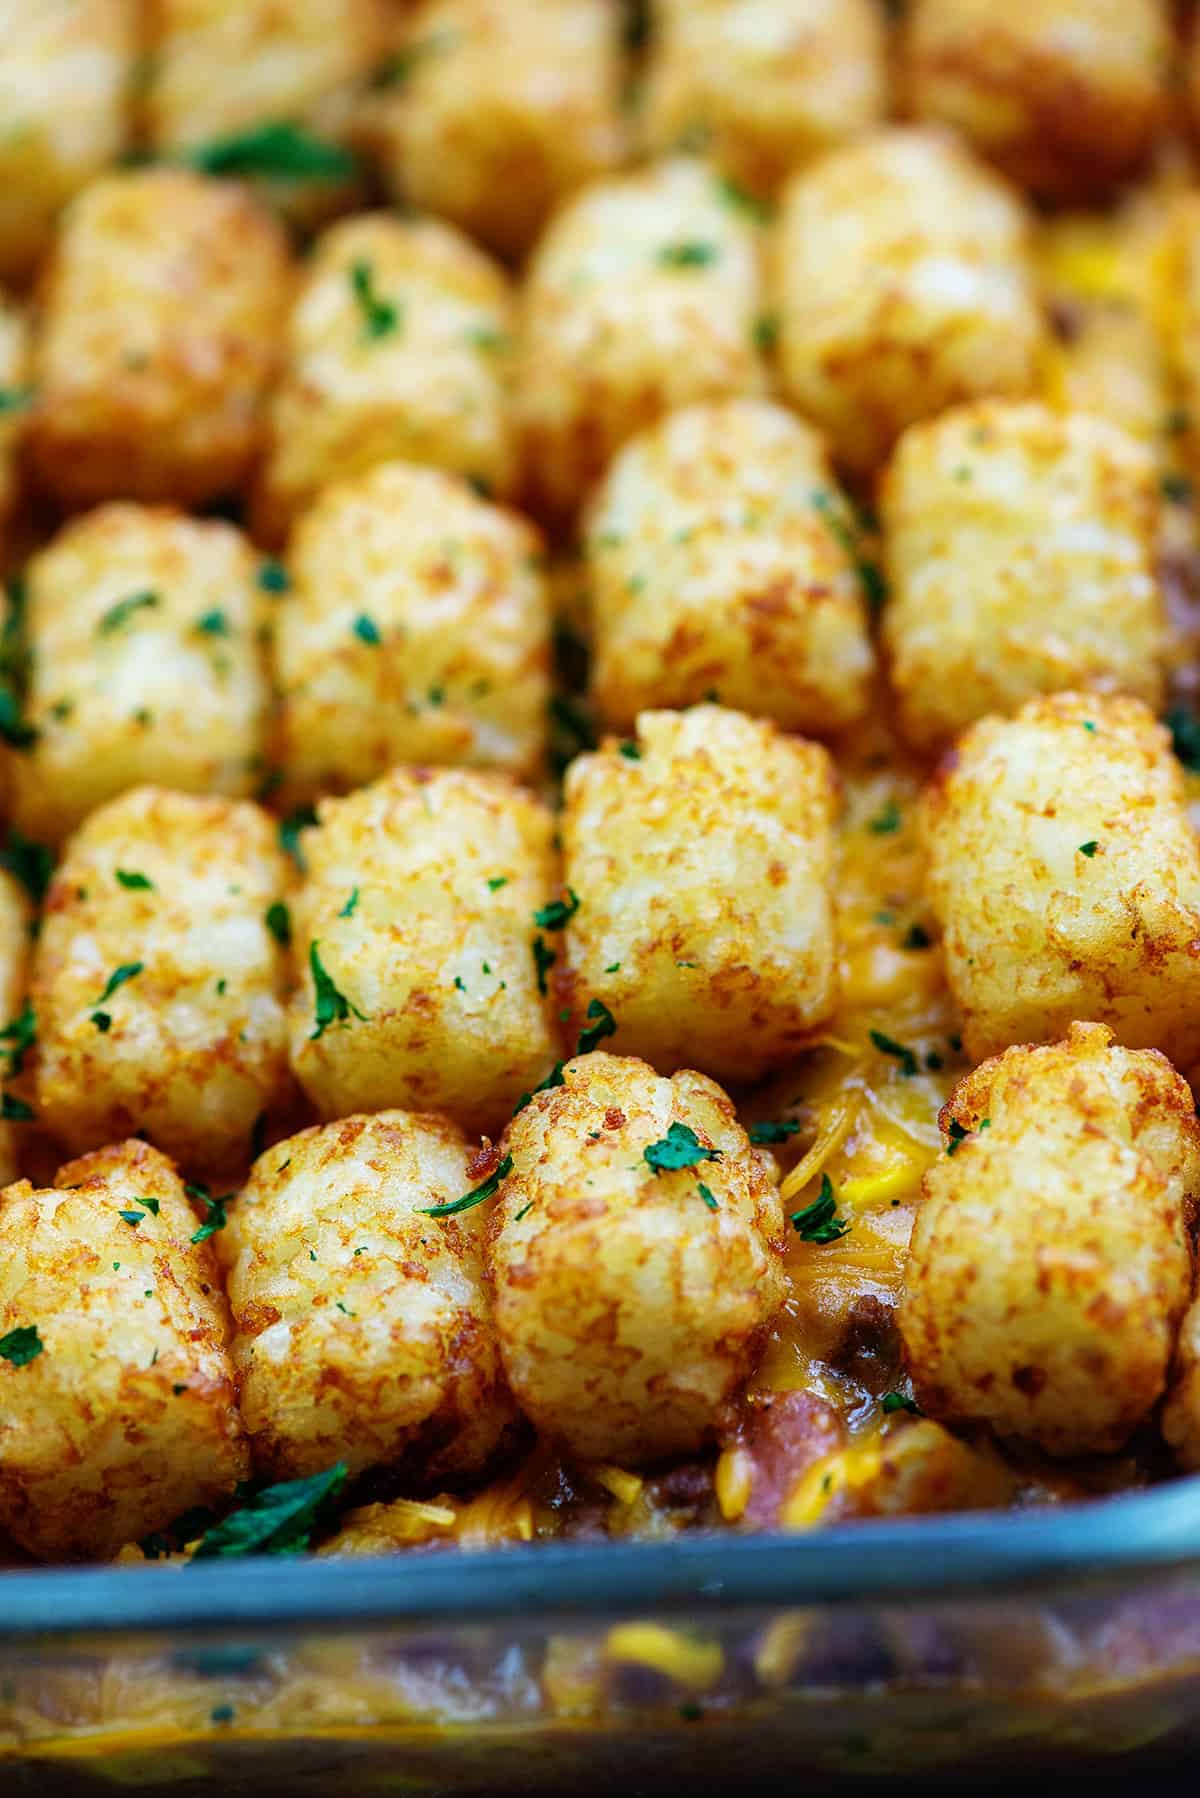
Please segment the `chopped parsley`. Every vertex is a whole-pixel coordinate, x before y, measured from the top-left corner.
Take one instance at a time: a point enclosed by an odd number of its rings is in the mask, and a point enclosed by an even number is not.
[[[292,932],[289,906],[284,901],[276,900],[267,908],[264,921],[271,934],[282,947],[287,947],[291,943]]]
[[[869,1038],[877,1050],[884,1054],[894,1057],[899,1062],[901,1074],[906,1078],[915,1075],[918,1071],[918,1061],[913,1051],[881,1031],[871,1029]]]
[[[1094,839],[1079,845],[1079,852],[1090,860],[1094,857],[1099,847],[1099,841]]]
[[[829,531],[853,561],[865,599],[872,612],[879,612],[887,596],[886,582],[878,565],[862,556],[859,535],[840,506],[825,490],[817,489],[812,492],[812,503],[825,522]]]
[[[231,628],[226,613],[217,607],[199,616],[194,627],[198,633],[208,636],[227,637],[231,635]]]
[[[514,1215],[514,1221],[522,1221],[523,1219],[533,1207],[533,1201],[531,1200],[516,1213]]]
[[[647,1146],[643,1153],[643,1158],[656,1174],[688,1168],[706,1161],[719,1159],[722,1152],[701,1144],[694,1131],[686,1125],[674,1120],[670,1125],[665,1137]]]
[[[579,909],[580,900],[572,888],[567,887],[568,900],[557,899],[538,909],[533,915],[533,921],[540,929],[553,932],[563,930]]]
[[[563,1061],[556,1061],[550,1073],[530,1091],[522,1095],[514,1109],[514,1117],[529,1104],[532,1098],[536,1093],[564,1085],[563,1070]]]
[[[898,1391],[892,1390],[882,1396],[881,1407],[884,1415],[890,1415],[898,1411],[904,1411],[917,1416],[923,1415],[920,1408],[915,1401]]]
[[[310,946],[309,961],[315,992],[315,1011],[314,1028],[308,1040],[319,1039],[333,1023],[349,1022],[351,1014],[362,1022],[370,1020],[342,994],[324,968],[319,955],[319,941],[314,940]]]
[[[228,1220],[226,1207],[233,1194],[227,1194],[219,1198],[214,1198],[207,1187],[201,1184],[187,1184],[184,1189],[189,1196],[203,1204],[206,1209],[206,1219],[192,1235],[190,1240],[193,1245],[201,1244],[227,1225]]]
[[[21,387],[0,387],[0,416],[25,410],[32,404],[35,396],[35,389],[29,385]]]
[[[537,935],[532,940],[531,944],[539,994],[545,996],[548,991],[546,976],[557,960],[557,953],[547,945],[543,936]]]
[[[1085,719],[1082,723],[1082,729],[1094,735],[1096,731],[1096,725],[1094,721]]]
[[[491,1175],[476,1187],[460,1198],[431,1208],[421,1208],[423,1214],[436,1218],[441,1218],[459,1214],[483,1202],[494,1195],[503,1181],[512,1172],[513,1158],[509,1153],[499,1163]]]
[[[356,618],[352,627],[354,635],[367,646],[378,646],[382,641],[380,631],[372,618],[364,613],[360,613]]]
[[[1185,707],[1179,706],[1169,710],[1166,715],[1166,723],[1171,733],[1174,751],[1181,763],[1192,772],[1200,771],[1200,719]]]
[[[43,1352],[45,1346],[40,1337],[37,1325],[17,1326],[0,1338],[0,1358],[7,1360],[14,1368],[27,1365]]]
[[[10,827],[6,840],[0,851],[0,865],[16,877],[25,888],[35,905],[40,905],[45,896],[54,867],[53,852],[44,845],[26,838],[14,827]]]
[[[302,872],[308,871],[300,842],[300,832],[317,824],[315,809],[310,805],[297,808],[279,823],[279,837],[282,848],[291,856]]]
[[[146,1215],[146,1211],[128,1209],[130,1210],[120,1210],[118,1214],[120,1218],[132,1227],[139,1225]]]
[[[288,572],[282,563],[274,559],[266,559],[260,565],[257,577],[258,586],[263,591],[276,595],[289,591],[291,584]]]
[[[144,873],[117,868],[116,873],[116,878],[119,885],[126,890],[154,890],[154,884]]]
[[[932,940],[925,928],[919,923],[913,923],[909,927],[903,940],[903,947],[908,950],[916,951],[929,949],[932,945]]]
[[[24,721],[20,700],[9,685],[0,683],[0,737],[10,747],[16,750],[27,750],[35,744],[39,735],[37,728]]]
[[[1,1052],[8,1055],[8,1076],[13,1077],[21,1072],[26,1054],[34,1045],[36,1038],[36,1016],[31,1002],[27,999],[20,1014],[0,1028],[0,1041],[9,1046]]]
[[[819,1197],[806,1207],[792,1215],[791,1220],[793,1227],[803,1240],[823,1245],[837,1240],[849,1232],[849,1221],[838,1216],[836,1196],[829,1175],[823,1174]]]
[[[303,180],[345,180],[357,173],[357,161],[344,147],[319,137],[294,122],[282,120],[262,123],[216,139],[187,153],[185,160],[200,171],[209,174]]]
[[[742,213],[759,222],[765,222],[771,215],[771,207],[728,175],[722,174],[715,177],[715,184],[719,198],[732,210]]]
[[[25,1102],[6,1091],[0,1094],[0,1121],[15,1122],[31,1122],[36,1117],[33,1109]]]
[[[703,1182],[698,1182],[698,1192],[705,1205],[711,1210],[715,1211],[719,1209],[718,1201],[708,1186]]]
[[[868,829],[871,833],[881,835],[895,833],[902,825],[902,812],[894,799],[889,799],[881,811],[868,821]]]
[[[360,888],[356,885],[343,906],[336,915],[340,918],[350,918],[354,913],[358,904],[360,893]]]
[[[589,1003],[585,1016],[593,1022],[579,1033],[576,1054],[584,1054],[593,1051],[601,1040],[616,1033],[618,1023],[609,1009],[599,998],[593,998]]]
[[[121,965],[113,971],[96,1003],[97,1008],[91,1014],[91,1020],[97,1029],[103,1034],[107,1033],[111,1027],[112,1019],[110,1013],[103,1009],[104,1004],[121,986],[141,973],[144,968],[144,963],[136,962]]]
[[[772,312],[763,312],[755,319],[752,329],[752,340],[756,349],[765,354],[772,352],[777,347],[780,331],[780,324],[778,315]]]
[[[98,622],[97,629],[101,636],[111,635],[123,628],[137,612],[158,608],[162,603],[158,593],[152,590],[143,590],[132,594],[118,602],[104,612]]]
[[[619,746],[619,753],[626,759],[635,761],[642,759],[642,750],[636,742],[630,740],[621,742]]]
[[[748,1131],[749,1139],[752,1144],[766,1144],[781,1143],[800,1132],[801,1126],[798,1122],[790,1120],[776,1122],[764,1121],[751,1124]]]
[[[367,259],[355,260],[350,270],[351,288],[363,318],[364,337],[369,341],[376,341],[394,332],[400,322],[400,312],[396,304],[383,298],[376,290],[372,265]]]
[[[489,890],[494,892],[499,890],[508,883],[509,876],[497,876],[488,878],[487,883]]]
[[[193,1552],[192,1561],[257,1554],[289,1554],[306,1550],[321,1512],[338,1495],[347,1477],[346,1463],[340,1461],[328,1470],[306,1478],[272,1485],[251,1496],[245,1505],[205,1532]]]
[[[718,250],[712,243],[696,240],[688,240],[662,246],[657,253],[656,259],[660,265],[674,269],[685,269],[705,267],[717,260]]]

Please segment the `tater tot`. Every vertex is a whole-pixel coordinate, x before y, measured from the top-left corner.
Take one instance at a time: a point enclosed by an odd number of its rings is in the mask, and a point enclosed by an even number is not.
[[[1087,414],[1059,415],[1040,403],[987,402],[949,412],[905,432],[884,481],[881,506],[890,601],[883,616],[891,679],[903,731],[915,748],[931,750],[991,710],[1010,711],[1033,694],[1067,689],[1128,692],[1156,709],[1163,703],[1168,622],[1155,568],[1159,516],[1157,471],[1152,450],[1116,425]]]
[[[27,278],[51,242],[57,216],[63,204],[114,161],[127,146],[131,128],[130,97],[137,50],[138,0],[0,0],[0,247],[0,278]]]
[[[174,511],[114,502],[72,522],[27,565],[27,633],[33,655],[26,714],[38,737],[29,749],[14,757],[14,809],[22,830],[36,838],[57,841],[101,803],[147,780],[188,791],[247,796],[261,781],[268,693],[258,636],[263,597],[255,582],[260,563],[242,533],[219,520],[194,520]]]
[[[286,120],[318,124],[373,68],[387,43],[388,0],[233,0],[148,0],[147,27],[152,56],[151,77],[144,103],[147,134],[156,151],[164,154],[210,145],[251,126]]]
[[[566,206],[549,227],[532,257],[523,295],[516,403],[523,434],[529,487],[535,503],[560,516],[572,511],[624,441],[677,406],[762,391],[765,376],[755,343],[760,284],[755,229],[742,210],[730,202],[715,171],[699,162],[680,158],[593,185]]]
[[[894,128],[832,153],[787,184],[772,248],[780,348],[779,377],[787,397],[831,438],[835,454],[860,473],[877,467],[903,428],[954,403],[988,395],[1019,396],[1032,389],[1044,330],[1030,276],[1027,218],[1015,194],[950,140],[928,130]]]
[[[390,1111],[315,1127],[275,1145],[259,1159],[229,1215],[229,1294],[234,1322],[232,1353],[255,1464],[261,1471],[284,1477],[312,1474],[342,1459],[352,1472],[401,1460],[420,1481],[480,1471],[516,1414],[504,1386],[482,1275],[480,1210],[436,1220],[426,1210],[455,1201],[475,1186],[468,1143],[456,1126],[436,1115]]]
[[[1161,1054],[1119,1048],[1103,1025],[1073,1024],[1065,1041],[1042,1047],[1018,1046],[983,1064],[959,1083],[940,1117],[952,1149],[928,1169],[908,1260],[900,1324],[917,1398],[927,1413],[961,1422],[987,1423],[1000,1435],[1024,1438],[1057,1455],[1115,1452],[1150,1411],[1164,1389],[1176,1330],[1191,1289],[1190,1216],[1200,1189],[1200,1131],[1190,1089]]]
[[[539,534],[519,516],[480,500],[463,484],[434,470],[391,462],[326,491],[298,523],[290,547],[291,595],[279,609],[275,633],[275,674],[281,698],[280,757],[289,792],[301,797],[363,785],[399,762],[492,766],[535,778],[543,763],[550,662],[550,616]]]
[[[193,1240],[199,1224],[172,1163],[148,1144],[131,1139],[62,1166],[51,1189],[36,1190],[25,1180],[0,1191],[0,1334],[9,1346],[0,1371],[0,1524],[29,1552],[43,1559],[105,1558],[194,1507],[221,1504],[249,1469],[226,1342],[227,1315],[211,1243]]]
[[[822,151],[870,129],[882,118],[886,99],[885,30],[882,10],[874,0],[657,0],[644,103],[644,137],[652,150],[662,152],[683,144],[701,148],[753,191],[770,192],[783,177]]]
[[[308,872],[296,904],[296,951],[304,973],[291,1010],[291,1066],[324,1118],[395,1106],[444,1111],[468,1128],[494,1128],[505,1119],[518,1097],[546,1073],[555,1055],[544,969],[534,964],[535,911],[553,897],[552,816],[540,801],[502,773],[398,768],[375,784],[318,805],[318,826],[300,837]]]
[[[903,78],[908,105],[916,117],[954,127],[1016,180],[1044,196],[1060,199],[1093,197],[1137,171],[1165,117],[1173,32],[1166,0],[1023,0],[1020,5],[998,6],[995,0],[912,0],[904,41]]]
[[[832,893],[835,773],[826,751],[741,714],[707,704],[684,712],[645,712],[638,720],[636,742],[609,742],[602,753],[578,757],[567,770],[563,819],[564,881],[574,906],[565,937],[566,985],[582,1026],[588,1001],[602,999],[618,1022],[614,1049],[644,1057],[662,1071],[689,1065],[724,1078],[751,1079],[793,1056],[834,1007],[837,991]]]
[[[617,23],[610,0],[427,0],[406,18],[394,64],[397,79],[379,108],[379,152],[385,178],[398,194],[451,220],[502,255],[515,256],[527,249],[546,219],[569,194],[617,163],[625,142],[619,104],[622,74]]]
[[[647,706],[683,706],[709,697],[823,736],[858,720],[867,709],[873,659],[858,572],[848,546],[853,542],[852,514],[834,483],[819,435],[788,411],[764,401],[736,400],[683,409],[635,438],[618,454],[591,507],[586,540],[595,639],[594,693],[601,715],[613,728],[625,728]]]
[[[30,944],[30,908],[25,891],[13,875],[0,868],[0,1013],[4,1035],[0,1042],[0,1080],[16,1079],[26,1068],[37,1024],[24,1001]],[[18,1132],[9,1121],[0,1121],[0,1185],[7,1185],[19,1176]]]
[[[38,1021],[37,1105],[40,1120],[75,1151],[93,1147],[134,1130],[143,1132],[190,1170],[243,1165],[258,1119],[288,1095],[284,1000],[287,971],[277,907],[288,889],[288,869],[272,819],[251,803],[196,797],[145,786],[97,810],[69,842],[51,884],[33,963],[32,998]]]
[[[283,374],[270,406],[268,453],[257,501],[258,524],[265,537],[275,539],[324,486],[398,457],[466,476],[497,497],[509,495],[517,478],[508,384],[512,324],[510,287],[500,268],[452,227],[435,220],[403,219],[381,213],[360,215],[329,228],[313,249],[286,331]]]
[[[944,932],[943,948],[948,980],[963,1016],[966,1047],[975,1060],[1015,1043],[1056,1038],[1077,1018],[1106,1022],[1129,1048],[1159,1047],[1185,1069],[1200,1055],[1200,852],[1185,805],[1182,774],[1163,729],[1138,699],[1066,693],[1029,701],[1012,719],[985,718],[963,735],[924,797],[922,824],[929,858],[927,893]]]
[[[593,1052],[566,1063],[560,1085],[537,1093],[510,1123],[500,1146],[511,1166],[489,1215],[486,1255],[504,1364],[517,1401],[538,1427],[578,1455],[626,1464],[693,1452],[713,1437],[736,1390],[752,1368],[783,1297],[781,1207],[769,1160],[752,1151],[729,1098],[711,1079],[689,1070],[665,1079],[638,1059]]]
[[[18,456],[32,395],[29,383],[29,335],[23,313],[0,292],[0,566],[3,562],[5,529],[16,503],[19,479]]]
[[[74,508],[115,497],[197,504],[237,487],[260,445],[262,394],[274,370],[288,286],[288,254],[282,228],[245,187],[177,169],[159,168],[116,173],[93,183],[69,207],[45,273],[42,323],[34,344],[34,377],[39,395],[30,420],[30,447],[37,475],[57,500]]]

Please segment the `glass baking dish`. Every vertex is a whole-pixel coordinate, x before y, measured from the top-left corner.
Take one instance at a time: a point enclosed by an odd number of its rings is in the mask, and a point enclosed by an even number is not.
[[[167,1567],[12,1571],[0,1575],[0,1746],[6,1789],[73,1794],[124,1787],[184,1794],[467,1794],[757,1791],[818,1772],[822,1792],[918,1785],[922,1791],[1008,1785],[1021,1767],[1062,1783],[1186,1772],[1200,1743],[1200,1479],[1183,1479],[1146,1493],[1039,1511],[862,1524],[799,1536],[696,1536],[660,1543],[538,1545],[472,1554],[440,1551],[366,1559],[261,1559]]]

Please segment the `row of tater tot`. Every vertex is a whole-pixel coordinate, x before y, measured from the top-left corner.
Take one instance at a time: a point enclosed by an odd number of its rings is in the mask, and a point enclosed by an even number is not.
[[[1015,194],[959,146],[930,132],[898,127],[832,153],[792,181],[769,233],[715,166],[686,156],[590,185],[554,217],[520,287],[450,223],[378,212],[335,223],[294,268],[280,225],[245,186],[174,167],[127,171],[100,178],[68,208],[43,273],[32,329],[11,309],[0,332],[0,492],[12,509],[22,473],[70,509],[117,497],[194,506],[247,487],[255,534],[272,544],[324,486],[396,456],[466,476],[500,499],[520,498],[552,523],[570,519],[623,442],[673,409],[699,401],[762,396],[772,386],[827,437],[836,462],[862,476],[879,467],[905,428],[960,402],[1035,393],[1053,348],[1033,266],[1028,216]],[[1176,202],[1177,361],[1184,388],[1196,385],[1200,230],[1193,205]]]
[[[1168,0],[1035,0],[1003,9],[986,0],[911,0],[893,45],[883,0],[654,0],[640,7],[615,0],[427,0],[407,8],[384,0],[66,0],[5,0],[0,10],[0,116],[11,122],[0,143],[0,277],[22,277],[46,250],[59,208],[137,144],[160,156],[216,155],[265,122],[293,121],[364,154],[391,194],[443,215],[504,254],[522,253],[567,194],[633,155],[701,147],[752,189],[767,193],[822,151],[879,126],[891,108],[958,128],[1014,178],[1047,195],[1080,199],[1136,174],[1177,109],[1172,62],[1188,57],[1184,86],[1200,95],[1200,37],[1187,49],[1175,40]],[[333,156],[310,167],[308,181],[276,177],[267,189],[303,219],[353,204],[363,191],[353,161]]]
[[[395,460],[327,488],[295,523],[285,563],[263,559],[235,525],[127,501],[77,516],[27,562],[13,621],[29,653],[22,714],[4,720],[10,813],[23,835],[56,843],[104,801],[143,781],[237,798],[271,790],[283,810],[366,783],[400,762],[499,769],[535,783],[546,765],[555,579],[534,526],[438,471]],[[949,411],[904,433],[881,490],[881,549],[890,595],[882,617],[882,647],[901,731],[914,750],[931,755],[977,718],[1061,688],[1131,693],[1161,711],[1174,649],[1159,573],[1160,498],[1153,450],[1103,418],[994,399]],[[857,517],[835,482],[820,438],[806,423],[769,400],[734,400],[684,408],[633,439],[617,456],[588,510],[581,571],[592,652],[590,693],[601,725],[630,731],[640,712],[716,700],[802,733],[840,740],[874,705],[876,666]]]
[[[636,737],[577,760],[567,776],[561,877],[547,810],[497,773],[398,770],[347,798],[323,800],[296,887],[269,819],[251,804],[141,789],[100,809],[69,842],[48,894],[23,1019],[7,1035],[30,1110],[80,1158],[43,1190],[10,1186],[0,1213],[0,1321],[6,1333],[0,1522],[33,1553],[101,1553],[227,1491],[247,1465],[278,1475],[402,1460],[418,1485],[480,1470],[519,1411],[576,1455],[635,1463],[696,1450],[722,1434],[783,1297],[783,1218],[773,1158],[752,1146],[712,1071],[742,1079],[791,1058],[836,1002],[831,765],[825,750],[721,707],[644,716]],[[1188,1231],[1200,1187],[1200,1132],[1190,1091],[1158,1049],[1186,1067],[1200,1051],[1200,855],[1166,734],[1137,699],[1058,694],[969,729],[923,799],[930,899],[971,1058],[1029,1039],[966,1079],[942,1116],[948,1147],[926,1180],[899,1319],[918,1400],[933,1418],[988,1424],[1058,1455],[1114,1451],[1152,1411],[1177,1368],[1164,1428],[1187,1465],[1200,1459],[1200,1332]],[[183,1186],[160,1148],[192,1170],[274,1137],[287,1106],[290,1065],[325,1124],[272,1143],[234,1199]],[[211,1240],[225,1265],[234,1335],[225,1349]],[[138,1417],[137,1445],[96,1419]],[[155,1143],[107,1146],[138,1127]]]

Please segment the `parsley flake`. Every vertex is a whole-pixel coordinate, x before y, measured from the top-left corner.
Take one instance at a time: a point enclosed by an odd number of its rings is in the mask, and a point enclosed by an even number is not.
[[[838,1216],[836,1196],[829,1175],[823,1173],[820,1193],[817,1199],[790,1217],[793,1227],[803,1240],[823,1245],[836,1241],[849,1232],[849,1221]]]
[[[487,881],[488,889],[494,892],[499,890],[508,883],[509,877],[507,876],[490,877]]]
[[[24,721],[20,702],[17,696],[7,684],[0,684],[0,737],[10,747],[16,750],[27,750],[35,744],[40,734],[37,728]]]
[[[871,611],[878,612],[887,598],[887,583],[878,565],[863,556],[858,534],[841,508],[828,493],[817,488],[811,495],[813,505],[825,522],[831,534],[853,561],[864,597]]]
[[[261,591],[276,595],[289,591],[291,584],[288,571],[282,563],[274,559],[266,559],[260,565],[257,576],[257,583]]]
[[[400,312],[396,304],[383,298],[376,290],[372,264],[367,259],[355,260],[350,270],[351,289],[362,315],[364,336],[368,341],[376,341],[394,332],[400,321]]]
[[[698,1182],[698,1193],[705,1204],[710,1210],[715,1211],[719,1209],[719,1203],[709,1187],[703,1182]]]
[[[119,965],[109,977],[103,990],[96,1002],[97,1006],[101,1006],[124,984],[144,971],[144,963],[139,961]]]
[[[307,867],[300,841],[300,833],[305,829],[315,826],[317,822],[315,810],[310,804],[298,808],[281,821],[278,828],[281,846],[293,859],[302,872],[307,872]]]
[[[889,799],[880,812],[868,821],[867,829],[873,834],[882,835],[895,833],[902,825],[902,812],[894,799]]]
[[[346,1463],[340,1461],[328,1470],[306,1478],[273,1485],[250,1497],[245,1505],[205,1532],[193,1552],[192,1561],[255,1554],[292,1554],[307,1548],[320,1515],[342,1489],[347,1477]]]
[[[770,312],[763,312],[755,319],[752,329],[752,340],[755,348],[764,354],[770,354],[777,346],[780,333],[780,322],[777,314]]]
[[[947,1134],[949,1138],[946,1150],[948,1156],[954,1155],[961,1144],[971,1133],[955,1119],[951,1119],[947,1128]]]
[[[642,751],[636,741],[621,741],[619,748],[620,755],[629,760],[634,761],[642,759]]]
[[[118,868],[115,872],[118,885],[127,890],[154,890],[154,883],[142,873]]]
[[[514,1109],[514,1117],[529,1104],[532,1098],[536,1093],[564,1085],[563,1070],[564,1065],[562,1061],[556,1061],[550,1073],[530,1091],[522,1095]]]
[[[1079,852],[1089,859],[1094,857],[1099,847],[1099,840],[1090,840],[1080,845],[1079,846]]]
[[[915,1401],[898,1391],[890,1391],[882,1396],[881,1403],[881,1409],[885,1415],[890,1415],[898,1411],[904,1411],[917,1416],[924,1415]]]
[[[1192,772],[1200,771],[1200,719],[1184,706],[1171,708],[1166,715],[1166,723],[1171,732],[1174,751],[1181,763]]]
[[[54,865],[53,852],[44,845],[26,838],[14,827],[10,827],[6,840],[0,851],[0,864],[24,886],[34,904],[40,906],[48,888]]]
[[[483,1202],[494,1195],[503,1181],[512,1172],[513,1158],[509,1153],[499,1163],[491,1175],[476,1187],[460,1198],[431,1208],[420,1208],[424,1214],[436,1218],[441,1218],[459,1214]]]
[[[320,138],[294,122],[284,120],[267,122],[218,138],[187,153],[185,160],[200,171],[208,174],[302,180],[345,180],[357,173],[357,161],[344,147]]]
[[[932,940],[925,928],[919,923],[912,923],[909,928],[903,940],[903,948],[913,951],[928,950],[932,945]]]
[[[545,996],[548,992],[546,976],[557,960],[557,953],[547,945],[543,936],[537,935],[532,940],[531,945],[539,994]]]
[[[580,1031],[578,1039],[576,1053],[580,1055],[594,1051],[599,1042],[616,1033],[617,1025],[616,1019],[604,1002],[594,997],[589,1003],[585,1014],[588,1019],[593,1020],[592,1024]]]
[[[162,603],[158,593],[152,590],[143,590],[130,595],[115,604],[104,612],[98,622],[97,629],[101,636],[111,635],[120,630],[140,611],[158,608]]]
[[[188,1195],[206,1206],[206,1219],[191,1236],[190,1241],[194,1245],[204,1242],[226,1226],[228,1220],[226,1207],[233,1194],[227,1194],[219,1198],[214,1198],[206,1186],[198,1184],[187,1184],[184,1189]]]
[[[314,940],[310,946],[309,961],[315,992],[315,1026],[308,1040],[319,1039],[332,1024],[349,1022],[351,1014],[362,1022],[370,1020],[341,993],[323,966],[319,954],[319,940]]]
[[[356,885],[343,906],[336,915],[340,918],[350,918],[354,913],[358,904],[360,893],[360,888]]]
[[[44,1351],[45,1346],[40,1337],[37,1325],[17,1326],[0,1338],[0,1357],[6,1360],[14,1367],[26,1366]]]
[[[657,1175],[694,1166],[702,1162],[719,1159],[722,1152],[701,1144],[694,1131],[686,1125],[674,1120],[670,1125],[665,1137],[647,1146],[642,1157]]]
[[[33,402],[36,390],[30,386],[21,387],[0,387],[0,416],[26,410]]]
[[[136,1227],[144,1218],[146,1214],[144,1211],[129,1209],[131,1210],[121,1210],[118,1214],[122,1220],[131,1226]]]
[[[918,1061],[913,1051],[882,1032],[872,1029],[870,1033],[870,1039],[874,1046],[882,1053],[896,1058],[900,1064],[900,1072],[906,1078],[915,1075],[918,1071]]]
[[[717,260],[719,250],[711,243],[695,240],[689,240],[662,246],[657,253],[656,260],[662,266],[674,269],[688,269],[708,266]]]
[[[762,1121],[750,1125],[748,1133],[751,1144],[768,1144],[781,1143],[800,1132],[801,1126],[797,1121],[785,1120],[780,1122]]]
[[[533,921],[540,929],[553,932],[563,930],[579,909],[580,900],[572,888],[567,887],[568,900],[557,899],[538,909],[533,915]]]
[[[21,1073],[26,1053],[34,1046],[36,1039],[36,1016],[31,1002],[27,999],[20,1014],[0,1028],[0,1042],[10,1045],[1,1053],[7,1054],[8,1060],[7,1074],[11,1077]]]
[[[371,617],[364,613],[360,613],[356,618],[352,627],[353,633],[360,641],[369,646],[378,646],[382,640],[379,629]]]
[[[292,931],[289,907],[283,900],[275,900],[268,908],[264,916],[266,926],[276,941],[281,947],[287,947],[291,943]]]
[[[0,1096],[0,1121],[15,1122],[31,1122],[36,1117],[33,1109],[25,1102],[5,1090]]]
[[[206,636],[229,637],[232,633],[227,615],[217,607],[203,614],[196,620],[195,628],[198,633]]]

